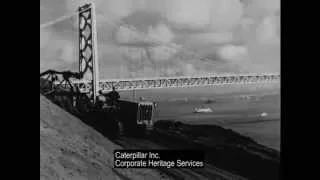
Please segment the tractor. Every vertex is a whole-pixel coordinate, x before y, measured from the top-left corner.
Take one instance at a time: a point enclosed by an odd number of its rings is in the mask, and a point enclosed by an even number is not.
[[[123,133],[130,136],[140,136],[151,131],[153,128],[153,121],[156,109],[156,106],[154,102],[144,101],[126,101],[120,100],[119,103],[119,108],[120,106],[119,113],[119,117],[121,124],[123,128]]]

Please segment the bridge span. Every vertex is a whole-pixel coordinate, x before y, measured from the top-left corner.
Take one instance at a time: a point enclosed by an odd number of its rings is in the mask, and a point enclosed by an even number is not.
[[[252,84],[275,83],[280,83],[280,74],[274,73],[261,73],[257,74],[252,73],[248,74],[220,74],[200,76],[189,76],[173,77],[151,78],[129,79],[107,79],[99,81],[99,90],[102,90],[104,92],[112,90],[112,87],[115,87],[118,91],[135,90],[149,89],[170,88],[200,87],[203,86],[215,86],[233,84]],[[81,80],[81,81],[76,80],[72,82],[83,92],[88,92],[92,91],[92,81]]]

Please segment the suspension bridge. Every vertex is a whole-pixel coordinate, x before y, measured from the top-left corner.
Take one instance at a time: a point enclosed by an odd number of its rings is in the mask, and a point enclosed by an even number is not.
[[[138,78],[99,79],[99,71],[98,54],[96,25],[95,8],[94,4],[90,3],[79,7],[78,11],[71,15],[65,16],[56,20],[40,25],[40,28],[44,28],[74,15],[78,15],[78,34],[79,50],[78,54],[79,68],[79,78],[73,79],[72,83],[78,87],[83,92],[91,92],[96,96],[99,90],[106,91],[110,91],[114,87],[118,90],[134,90],[147,89],[170,88],[192,87],[211,86],[231,84],[255,84],[276,83],[280,83],[280,73],[244,73],[210,74],[194,76],[162,77]],[[166,44],[148,36],[130,27],[122,26],[126,28],[130,31],[137,37],[138,37],[144,46],[153,46],[163,45],[170,48],[175,48],[178,46],[174,44]],[[192,58],[196,58],[201,61],[205,59],[185,48],[185,52],[191,54]],[[84,79],[85,76],[90,78]]]
[[[248,84],[275,83],[279,83],[280,79],[280,74],[271,74],[263,73],[261,74],[220,74],[216,75],[196,76],[188,77],[184,76],[180,77],[153,78],[137,79],[114,79],[100,80],[99,85],[99,90],[102,90],[104,92],[112,91],[112,87],[116,87],[119,91],[132,90],[152,89],[167,88],[184,88],[193,87],[210,86],[240,84]],[[77,85],[82,92],[89,92],[92,87],[92,81],[73,81],[73,83]]]

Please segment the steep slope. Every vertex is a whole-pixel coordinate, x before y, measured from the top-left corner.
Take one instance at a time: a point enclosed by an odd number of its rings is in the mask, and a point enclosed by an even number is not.
[[[168,178],[156,171],[148,169],[113,169],[113,150],[122,148],[110,141],[94,130],[83,123],[78,119],[52,103],[42,95],[40,95],[40,179],[124,179],[168,179]]]

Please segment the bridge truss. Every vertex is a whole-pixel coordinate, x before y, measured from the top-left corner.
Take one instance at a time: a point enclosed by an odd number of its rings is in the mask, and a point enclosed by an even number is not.
[[[158,78],[142,79],[138,79],[108,80],[101,80],[99,83],[99,89],[106,92],[112,90],[112,87],[115,87],[118,91],[135,90],[149,89],[172,88],[199,87],[204,86],[215,86],[231,84],[251,84],[274,83],[280,83],[280,74],[270,74],[264,73],[266,74],[235,74],[213,75],[200,76],[184,77],[176,77]],[[72,81],[82,92],[90,92],[92,88],[92,83],[89,81]]]

